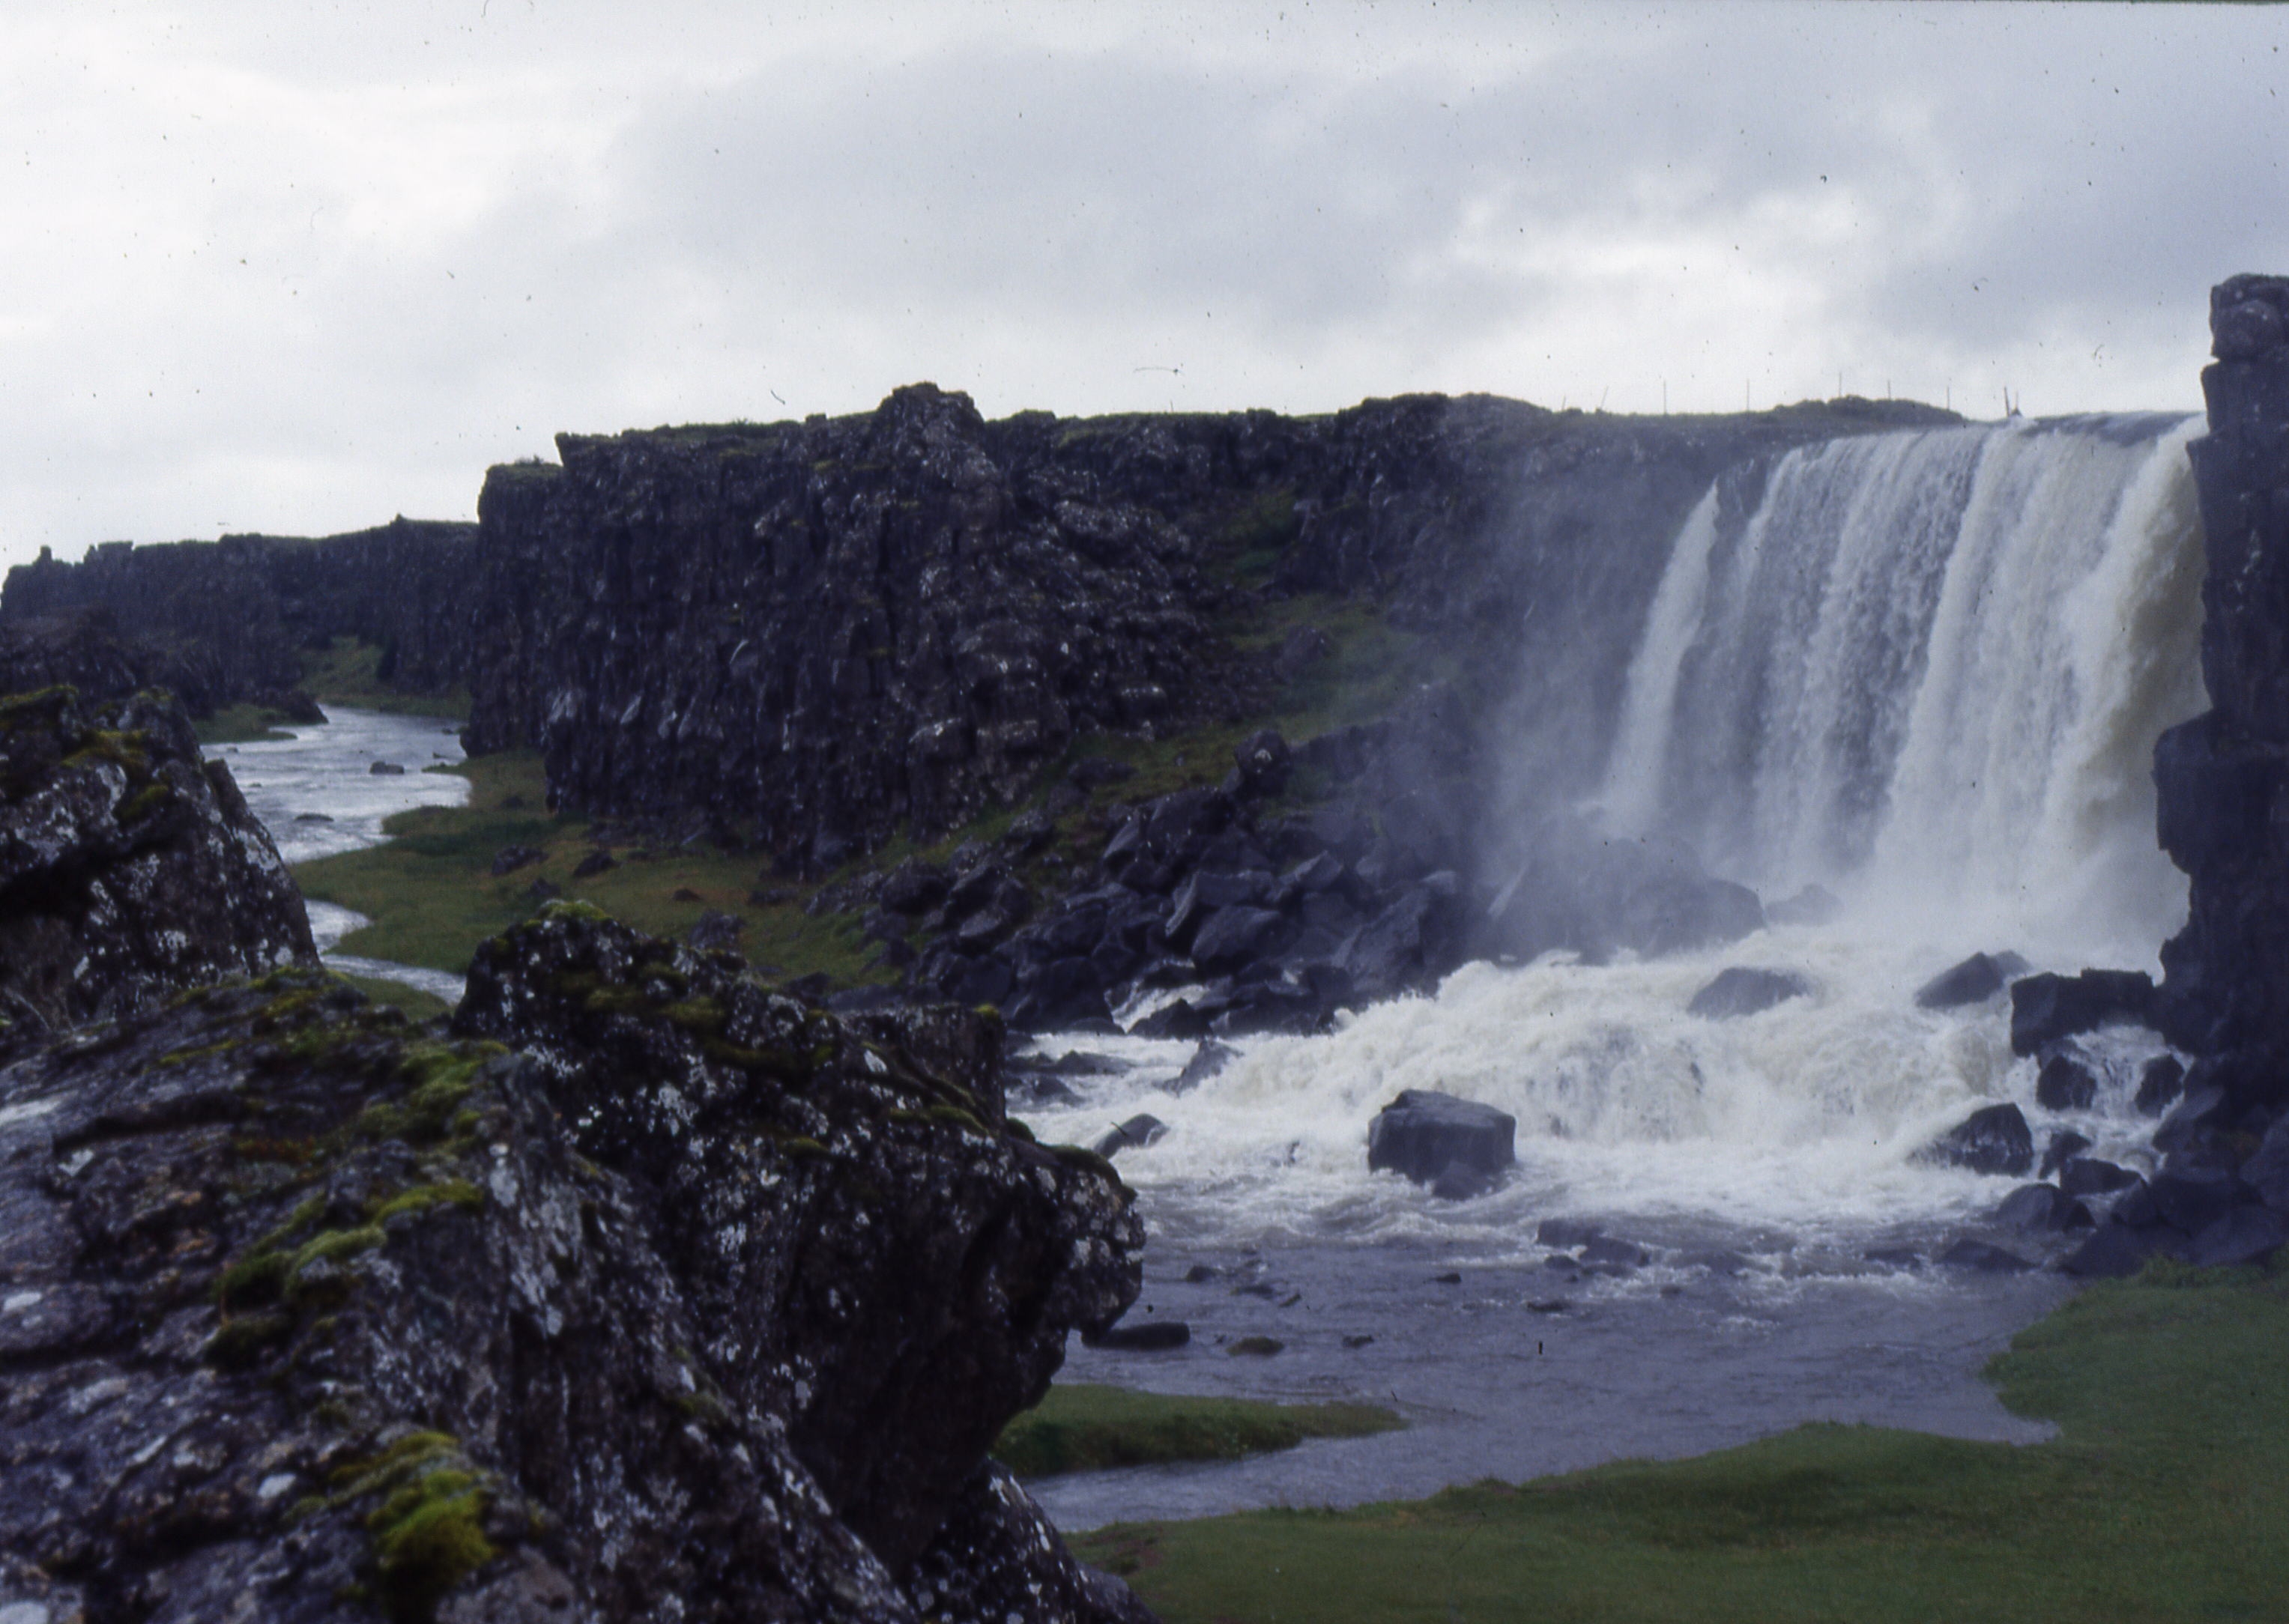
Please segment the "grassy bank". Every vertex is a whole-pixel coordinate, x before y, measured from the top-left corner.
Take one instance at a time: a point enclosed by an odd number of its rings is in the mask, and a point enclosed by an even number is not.
[[[294,872],[306,895],[358,911],[377,922],[343,940],[343,952],[460,973],[478,943],[538,911],[535,880],[546,880],[567,897],[589,902],[642,930],[680,936],[710,908],[740,916],[748,924],[741,949],[753,963],[796,974],[824,968],[847,983],[873,978],[854,915],[805,916],[796,897],[770,904],[750,900],[758,885],[758,858],[698,845],[641,856],[623,846],[620,867],[579,879],[571,871],[594,851],[586,821],[548,813],[544,777],[537,754],[522,752],[473,759],[455,768],[472,782],[471,799],[463,808],[419,808],[394,816],[384,824],[392,844],[301,864]],[[512,844],[540,849],[545,860],[501,877],[489,872],[495,856]]]
[[[1178,1461],[1227,1461],[1290,1448],[1311,1437],[1356,1437],[1400,1428],[1405,1422],[1393,1412],[1373,1405],[1346,1403],[1285,1405],[1235,1399],[1162,1395],[1096,1384],[1055,1385],[1040,1405],[1012,1421],[997,1441],[992,1453],[1020,1477],[1030,1477],[1074,1471]]]
[[[1284,1511],[1107,1530],[1075,1541],[1088,1559],[1122,1573],[1171,1624],[1194,1620],[2157,1620],[2281,1618],[2289,1575],[2289,1280],[2248,1270],[2199,1275],[2158,1268],[2135,1281],[2096,1286],[2021,1335],[1988,1372],[2011,1410],[2059,1423],[2054,1441],[2023,1448],[1858,1427],[1812,1426],[1735,1450],[1671,1464],[1624,1463],[1517,1486],[1487,1484],[1414,1503],[1329,1513]]]
[[[288,720],[283,712],[250,703],[217,711],[210,718],[194,724],[199,744],[208,746],[285,739],[292,736],[278,729]]]

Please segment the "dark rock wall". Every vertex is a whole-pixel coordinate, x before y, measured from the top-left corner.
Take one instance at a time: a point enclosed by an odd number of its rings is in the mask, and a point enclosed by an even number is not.
[[[93,608],[108,609],[128,635],[186,673],[181,696],[196,713],[292,688],[301,680],[303,654],[347,634],[383,647],[383,678],[410,691],[438,691],[462,681],[475,631],[467,611],[475,526],[399,520],[376,529],[319,539],[254,536],[140,546],[123,542],[98,545],[76,566],[54,559],[44,549],[39,561],[11,569],[0,597],[0,623],[12,624]]]
[[[2289,1055],[2289,277],[2237,276],[2213,290],[2211,316],[2216,361],[2203,372],[2210,433],[2190,447],[2207,548],[2202,662],[2213,710],[2162,736],[2155,754],[2160,841],[2192,881],[2189,924],[2163,951],[2166,978],[2157,1008],[2173,1041],[2213,1059],[2208,1069],[2248,1105],[2277,1103]]]
[[[1252,557],[1279,593],[1322,590],[1375,601],[1402,627],[1439,635],[1441,662],[1464,679],[1486,727],[1580,745],[1609,719],[1643,615],[1681,518],[1720,469],[1816,438],[1943,420],[1926,409],[1846,403],[1731,418],[1609,418],[1486,397],[1409,396],[1306,420],[1259,413],[1071,420],[1035,412],[985,423],[964,396],[914,385],[862,417],[559,440],[562,464],[495,468],[481,501],[480,650],[471,744],[481,751],[538,744],[562,804],[751,840],[782,853],[819,840],[869,845],[903,824],[932,834],[1031,792],[1074,738],[1099,729],[1169,731],[1208,718],[1241,719],[1258,700],[1267,664],[1238,657],[1219,633],[1264,600],[1235,586],[1233,566]]]

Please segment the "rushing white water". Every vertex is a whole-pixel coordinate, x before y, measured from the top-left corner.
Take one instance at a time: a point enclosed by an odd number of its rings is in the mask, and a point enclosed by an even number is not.
[[[1698,513],[1679,540],[1636,662],[1603,802],[1622,827],[1681,836],[1715,869],[1775,897],[1814,881],[1860,903],[1886,926],[2143,960],[2184,915],[2185,883],[2156,848],[2149,760],[2156,735],[2203,706],[2197,657],[2201,552],[2184,448],[2197,422],[2144,418],[2026,422],[1836,442],[1789,453],[1774,470],[1763,501],[1735,537],[1713,537]]]
[[[2184,450],[2194,424],[2145,417],[2002,425],[1869,437],[1800,449],[1775,465],[1757,508],[1726,529],[1712,493],[1683,525],[1633,664],[1603,797],[1604,815],[1630,829],[1683,838],[1716,870],[1776,897],[1818,881],[1848,904],[1834,925],[1771,929],[1729,947],[1643,962],[1466,967],[1432,997],[1373,1007],[1327,1037],[1257,1040],[1219,1076],[1181,1098],[1156,1091],[1185,1055],[1135,1049],[1130,1077],[1094,1082],[1080,1103],[1036,1114],[1046,1134],[1086,1139],[1128,1110],[1148,1110],[1171,1125],[1165,1140],[1121,1157],[1160,1234],[1200,1245],[1264,1238],[1375,1239],[1414,1236],[1529,1250],[1535,1218],[1567,1212],[1624,1216],[1639,1236],[1703,1237],[1854,1258],[1869,1236],[1975,1220],[2009,1183],[1921,1163],[1913,1153],[1982,1103],[2018,1101],[2038,1134],[2071,1126],[2120,1159],[2138,1160],[2146,1127],[2126,1107],[2138,1065],[2160,1048],[2151,1033],[2116,1031],[2086,1040],[2105,1081],[2095,1109],[2063,1116],[2035,1104],[2033,1064],[2010,1055],[2006,1001],[1942,1013],[1915,1008],[1916,987],[1969,951],[2017,948],[2045,967],[2147,964],[2183,917],[2184,883],[2155,845],[2149,753],[2160,729],[2198,711],[2199,538]],[[1456,1205],[1364,1167],[1363,1142],[1375,1112],[1406,1087],[1438,1089],[1497,1106],[1518,1118],[1519,1173],[1495,1195]],[[1814,991],[1743,1020],[1701,1020],[1686,1007],[1718,969],[1742,963],[1796,970]]]

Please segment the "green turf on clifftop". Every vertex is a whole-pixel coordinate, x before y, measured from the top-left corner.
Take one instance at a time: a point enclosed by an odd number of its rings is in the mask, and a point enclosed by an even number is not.
[[[2136,1281],[2097,1286],[2020,1335],[1989,1371],[2008,1408],[2059,1422],[2057,1439],[2025,1448],[1860,1427],[1814,1426],[1724,1453],[1672,1463],[1623,1463],[1518,1486],[1487,1484],[1416,1502],[1335,1513],[1286,1511],[1107,1529],[1074,1541],[1084,1558],[1124,1575],[1169,1624],[1268,1620],[1432,1624],[1822,1620],[1960,1624],[2283,1619],[2289,1608],[2289,1279],[2244,1270],[2200,1275],[2159,1267]]]

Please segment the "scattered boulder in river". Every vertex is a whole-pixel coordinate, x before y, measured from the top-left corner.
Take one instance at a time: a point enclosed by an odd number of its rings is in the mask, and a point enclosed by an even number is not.
[[[1096,1333],[1082,1332],[1083,1344],[1095,1349],[1125,1351],[1168,1351],[1188,1345],[1192,1338],[1189,1325],[1184,1321],[1149,1319],[1133,1324],[1121,1324]]]
[[[1203,1039],[1181,1072],[1168,1086],[1169,1092],[1181,1095],[1186,1093],[1221,1073],[1238,1055],[1239,1051],[1231,1046],[1213,1039]]]
[[[1944,1010],[1982,1002],[2001,993],[2013,977],[2023,975],[2030,967],[2017,953],[2006,951],[1998,954],[1976,953],[1938,975],[1917,991],[1914,1000],[1917,1007],[1929,1010]]]
[[[1982,1107],[1918,1153],[1918,1159],[1960,1166],[1980,1174],[2018,1176],[2025,1174],[2034,1164],[2031,1132],[2020,1108],[2014,1103]]]
[[[1139,1114],[1122,1122],[1102,1136],[1090,1147],[1098,1156],[1110,1158],[1124,1149],[1144,1148],[1156,1142],[1168,1133],[1168,1125],[1148,1114]]]
[[[2151,977],[2143,972],[2086,969],[2075,978],[2047,973],[2021,977],[2011,983],[2011,1043],[2014,1055],[2030,1057],[2058,1040],[2109,1024],[2144,1023],[2149,1016],[2154,991]]]
[[[368,770],[370,776],[403,776],[406,770],[403,766],[392,762],[377,760],[371,764]]]
[[[2054,1130],[2049,1134],[2037,1173],[2038,1177],[2046,1179],[2057,1173],[2071,1159],[2091,1147],[2093,1142],[2086,1135],[2070,1130]]]
[[[2185,1067],[2174,1055],[2164,1055],[2148,1061],[2141,1069],[2140,1081],[2133,1103],[2134,1109],[2145,1116],[2159,1116],[2166,1107],[2182,1093],[2186,1076]]]
[[[1942,1265],[1986,1272],[2020,1272],[2036,1268],[2035,1262],[2006,1248],[1974,1238],[1967,1237],[1958,1239],[1939,1254],[1936,1261]]]
[[[2087,1207],[2058,1187],[2046,1183],[2030,1183],[2013,1192],[1993,1212],[1989,1221],[1997,1227],[2034,1232],[2055,1232],[2092,1225],[2093,1220]]]
[[[1712,980],[1697,991],[1688,1005],[1688,1014],[1706,1019],[1738,1018],[1759,1014],[1792,998],[1806,996],[1812,991],[1809,979],[1793,971],[1733,966],[1719,972]]]
[[[1434,1182],[1456,1163],[1494,1178],[1514,1164],[1515,1118],[1494,1108],[1437,1092],[1406,1089],[1379,1113],[1370,1126],[1368,1151],[1369,1171],[1391,1168],[1419,1184]]]
[[[2078,1198],[2096,1195],[2107,1195],[2141,1182],[2141,1175],[2110,1161],[2077,1155],[2068,1158],[2058,1170],[2060,1189],[2064,1194]]]

